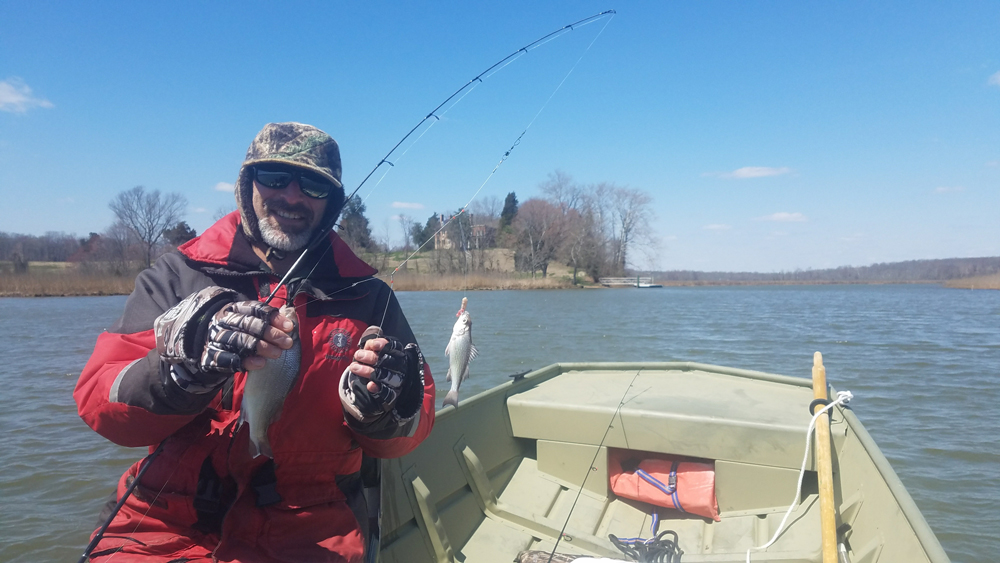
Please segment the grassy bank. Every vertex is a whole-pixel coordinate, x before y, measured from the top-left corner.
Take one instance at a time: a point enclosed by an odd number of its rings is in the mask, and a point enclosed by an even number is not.
[[[31,263],[26,274],[15,274],[8,270],[0,269],[0,297],[90,296],[113,295],[129,295],[134,287],[134,275],[122,276],[85,272],[74,264],[60,263]],[[533,278],[521,274],[501,272],[489,273],[439,275],[409,271],[397,273],[393,282],[394,289],[400,291],[430,291],[556,289],[573,287],[569,276],[561,275]],[[386,275],[381,277],[388,283],[390,278]]]
[[[75,272],[38,272],[30,271],[25,274],[0,273],[0,297],[29,297],[127,295],[132,292],[134,285],[134,278],[101,274],[86,274]]]
[[[989,289],[1000,290],[1000,273],[984,276],[980,276],[949,281],[944,284],[947,287],[961,289]]]
[[[573,287],[569,277],[561,276],[549,276],[545,278],[537,277],[533,279],[529,277],[503,273],[477,273],[466,276],[462,275],[437,275],[409,274],[397,274],[393,281],[393,288],[398,291],[450,291],[473,290],[512,290],[535,289],[561,289]],[[389,282],[388,277],[383,277],[384,281]]]

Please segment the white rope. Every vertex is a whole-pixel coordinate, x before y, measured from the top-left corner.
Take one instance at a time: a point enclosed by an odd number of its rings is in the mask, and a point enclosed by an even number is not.
[[[803,479],[809,457],[811,437],[816,423],[819,417],[838,404],[848,404],[853,398],[853,394],[849,391],[838,392],[836,400],[827,405],[813,415],[806,433],[806,439],[805,452],[798,479],[795,496],[773,537],[765,545],[757,547],[753,547],[747,550],[746,563],[751,563],[751,551],[763,551],[775,543],[783,531],[789,517],[799,503]]]

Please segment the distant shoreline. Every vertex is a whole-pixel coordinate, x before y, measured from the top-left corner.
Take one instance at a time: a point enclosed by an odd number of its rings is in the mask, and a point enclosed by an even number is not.
[[[10,283],[13,275],[0,275],[0,298],[9,297],[29,298],[34,297],[88,297],[129,295],[134,287],[134,280],[130,278],[62,275],[57,276],[18,276],[21,283]],[[395,291],[494,291],[560,289],[637,289],[631,286],[610,287],[592,283],[574,286],[567,277],[526,278],[474,275],[467,278],[460,276],[422,276],[408,276],[394,280],[393,287]],[[825,281],[821,280],[793,281],[656,281],[666,287],[735,287],[768,286],[855,285],[940,285],[945,288],[962,289],[985,289],[1000,290],[1000,274],[996,275],[945,281]]]
[[[577,278],[581,283],[573,284],[573,270],[561,264],[550,263],[547,277],[532,277],[525,273],[513,271],[513,257],[506,261],[493,260],[494,269],[466,274],[457,273],[445,274],[437,272],[441,265],[426,257],[426,264],[414,259],[409,269],[399,270],[391,280],[386,268],[378,277],[399,291],[537,290],[542,289],[636,289],[629,285],[607,287],[591,281],[579,271]],[[10,263],[0,263],[0,297],[68,297],[129,295],[134,289],[135,273],[117,275],[90,264],[62,262],[31,262],[26,273],[14,273]],[[937,280],[920,279],[918,272],[911,280],[901,279],[816,278],[812,279],[752,279],[760,274],[713,272],[661,272],[653,274],[653,281],[666,287],[724,287],[767,286],[935,284],[954,289],[1000,289],[1000,273],[971,277]],[[914,264],[935,265],[938,261],[950,264],[962,259],[901,263],[902,267]],[[838,275],[839,270],[830,270],[832,276]],[[894,265],[877,265],[884,269]],[[676,279],[679,274],[687,279]]]

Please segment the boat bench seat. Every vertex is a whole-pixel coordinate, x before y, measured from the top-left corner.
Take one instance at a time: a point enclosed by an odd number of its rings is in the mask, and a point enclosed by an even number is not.
[[[781,382],[755,377],[756,373],[737,370],[725,371],[701,364],[681,364],[668,369],[637,369],[628,374],[616,369],[568,371],[561,376],[542,382],[535,387],[508,397],[506,401],[514,437],[595,446],[603,442],[604,446],[784,468],[800,468],[804,451],[805,432],[810,420],[808,406],[813,397],[807,379],[802,386],[789,385],[784,377]]]

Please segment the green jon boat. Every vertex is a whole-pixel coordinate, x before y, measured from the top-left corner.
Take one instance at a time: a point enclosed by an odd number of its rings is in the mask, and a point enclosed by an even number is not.
[[[721,521],[667,509],[659,509],[659,530],[675,530],[684,562],[746,562],[747,550],[770,541],[796,494],[813,396],[810,380],[695,363],[556,363],[439,411],[433,432],[423,445],[404,458],[383,462],[382,562],[429,562],[512,563],[524,552],[552,552],[572,556],[626,559],[609,538],[651,537],[652,506],[616,497],[609,488],[608,448],[686,456],[714,462],[716,494]],[[837,405],[831,410],[833,485],[839,559],[853,563],[944,563],[950,560],[879,448],[850,409]],[[750,552],[752,562],[821,562],[818,487],[811,454],[801,489],[801,496],[778,540],[766,550]]]

